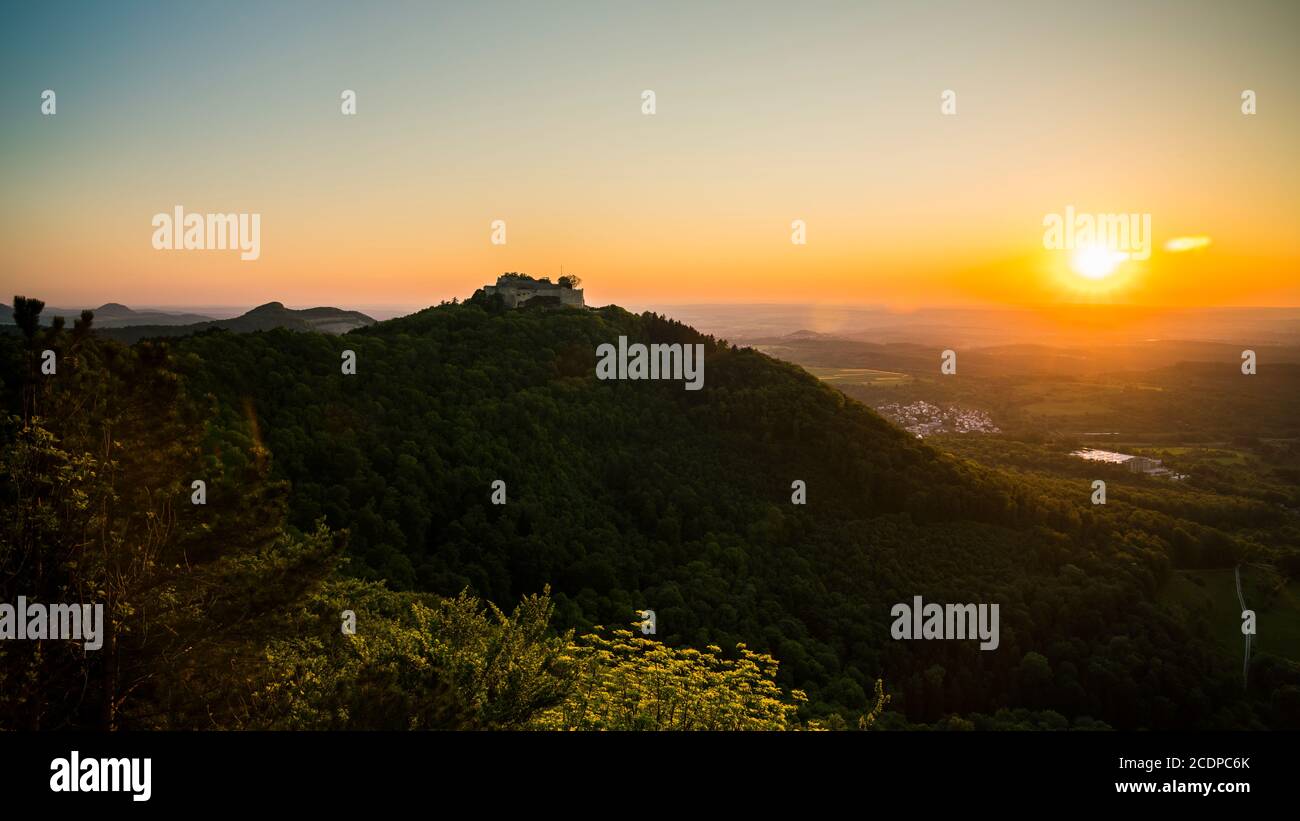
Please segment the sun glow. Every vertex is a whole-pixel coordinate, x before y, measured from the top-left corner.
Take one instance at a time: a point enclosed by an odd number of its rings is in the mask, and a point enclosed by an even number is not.
[[[1114,251],[1104,246],[1091,245],[1082,247],[1076,250],[1071,261],[1071,265],[1075,272],[1091,280],[1099,280],[1104,279],[1114,273],[1120,264],[1128,259],[1129,255],[1123,252]]]
[[[1133,289],[1150,269],[1148,261],[1135,258],[1134,254],[1118,251],[1099,242],[1076,246],[1073,250],[1044,256],[1041,270],[1058,298],[1086,302],[1112,302]]]

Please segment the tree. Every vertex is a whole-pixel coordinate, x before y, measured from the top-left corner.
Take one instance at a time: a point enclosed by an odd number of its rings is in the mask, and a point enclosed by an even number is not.
[[[282,613],[335,567],[343,541],[322,530],[306,538],[283,529],[285,485],[269,480],[269,463],[251,459],[240,470],[202,453],[206,426],[200,407],[188,399],[163,347],[143,343],[132,349],[87,337],[79,354],[80,367],[61,367],[58,378],[42,382],[45,416],[7,417],[0,467],[0,601],[13,602],[20,595],[39,602],[99,605],[103,610],[102,648],[92,651],[65,641],[4,642],[0,650],[0,728],[84,727],[97,729],[237,726],[248,706],[247,682],[258,665],[267,636],[282,628]],[[203,476],[208,483],[209,501],[227,504],[191,505],[189,479]]]
[[[39,326],[39,317],[45,306],[43,301],[15,295],[13,302],[13,318],[15,323],[29,341],[33,339]]]

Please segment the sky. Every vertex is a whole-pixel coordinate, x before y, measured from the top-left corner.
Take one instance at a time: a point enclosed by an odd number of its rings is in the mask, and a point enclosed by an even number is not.
[[[420,306],[464,296],[506,271],[583,277],[588,304],[802,303],[894,306],[1109,304],[1160,306],[1300,306],[1300,90],[1300,2],[705,3],[697,2],[347,3],[45,3],[0,5],[0,292],[38,297],[60,307],[253,305]],[[1078,213],[1149,215],[1152,254],[1095,270],[1077,249],[1044,249],[1044,219],[1069,207]],[[229,250],[155,250],[153,218],[179,205],[187,212],[260,214],[260,256],[250,261]],[[356,92],[356,115],[340,113],[343,90]],[[1191,251],[1165,251],[1177,238],[1197,238]],[[42,92],[56,93],[56,113],[42,114]],[[494,220],[506,222],[505,244],[492,244]],[[1241,112],[1246,89],[1256,93],[1256,113]],[[956,114],[944,114],[943,93],[952,90]],[[645,90],[654,91],[655,112],[643,113]],[[806,243],[791,242],[800,219]]]

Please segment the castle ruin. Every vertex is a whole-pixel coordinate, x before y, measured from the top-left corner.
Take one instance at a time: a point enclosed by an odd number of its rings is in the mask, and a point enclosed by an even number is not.
[[[556,301],[558,305],[584,307],[583,289],[573,287],[566,276],[558,284],[550,282],[549,278],[536,279],[527,275],[511,273],[498,277],[496,284],[484,286],[483,291],[488,296],[499,294],[507,308],[516,308],[529,301],[541,298],[545,302]]]

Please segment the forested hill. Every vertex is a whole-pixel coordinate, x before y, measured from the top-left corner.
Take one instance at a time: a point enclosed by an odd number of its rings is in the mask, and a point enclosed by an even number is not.
[[[337,338],[281,334],[200,336],[181,344],[193,389],[213,393],[235,415],[253,408],[279,474],[293,481],[295,523],[306,527],[323,514],[332,527],[349,527],[359,570],[398,585],[455,591],[465,584],[505,600],[554,580],[573,594],[592,591],[593,617],[621,617],[633,600],[609,602],[608,591],[628,587],[632,568],[650,559],[672,567],[704,556],[709,540],[738,536],[738,543],[788,542],[816,520],[863,518],[907,511],[924,521],[990,514],[997,501],[932,450],[794,366],[708,338],[679,323],[611,308],[596,311],[524,311],[492,314],[475,305],[445,305]],[[706,351],[704,390],[686,391],[681,381],[597,381],[595,348],[622,335],[631,341],[701,343]],[[791,504],[791,483],[807,482],[810,502],[801,509]],[[507,484],[508,504],[492,505],[489,486],[498,478]],[[357,375],[340,373],[343,350],[356,351]]]
[[[259,453],[290,486],[289,520],[306,531],[322,516],[331,528],[349,530],[350,572],[402,588],[454,594],[464,588],[503,603],[552,585],[558,625],[628,624],[642,608],[657,612],[658,640],[677,645],[733,647],[739,641],[777,656],[782,684],[807,688],[813,710],[863,710],[875,676],[883,677],[896,697],[893,706],[914,722],[1028,706],[1016,726],[1170,727],[1252,725],[1260,721],[1197,630],[1154,606],[1154,591],[1170,570],[1174,526],[1191,542],[1179,548],[1202,565],[1235,562],[1244,548],[1212,527],[1117,503],[1097,512],[1084,492],[1065,493],[944,457],[794,366],[706,337],[677,322],[618,309],[502,311],[477,301],[437,307],[339,336],[282,331],[202,334],[175,341],[173,353],[192,397],[209,397],[217,415],[205,446],[227,466],[241,453]],[[980,651],[975,642],[893,641],[889,608],[916,595],[931,601],[1000,603],[1001,643],[997,651]],[[598,381],[595,348],[622,335],[632,342],[701,343],[706,352],[703,390],[687,391],[681,381]],[[210,504],[238,504],[238,484],[216,481]],[[807,505],[790,501],[794,481],[806,482]],[[505,481],[507,504],[491,503],[495,480]],[[355,352],[356,374],[340,369],[347,350]]]

